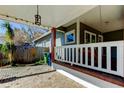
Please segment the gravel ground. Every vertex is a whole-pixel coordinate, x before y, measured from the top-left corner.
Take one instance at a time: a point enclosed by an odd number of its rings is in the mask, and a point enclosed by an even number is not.
[[[67,77],[57,72],[53,69],[46,65],[40,65],[38,66],[31,66],[15,67],[8,67],[0,68],[0,87],[3,88],[81,88],[85,87]]]

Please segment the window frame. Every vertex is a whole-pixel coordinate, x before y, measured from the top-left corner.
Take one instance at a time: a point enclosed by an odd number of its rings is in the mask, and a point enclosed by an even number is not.
[[[103,42],[103,35],[98,35],[98,42]],[[99,36],[101,39],[101,41],[99,41]]]
[[[84,32],[84,43],[87,44],[87,40],[86,42],[87,38],[86,40],[86,34],[89,34],[90,36],[90,43],[96,43],[96,34],[86,30]],[[95,42],[92,42],[92,35],[95,36]]]

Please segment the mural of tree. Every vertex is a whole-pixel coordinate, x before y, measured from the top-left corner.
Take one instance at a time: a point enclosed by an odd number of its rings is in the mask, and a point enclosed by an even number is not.
[[[14,32],[15,35],[14,40],[14,44],[17,45],[21,45],[27,42],[29,42],[28,39],[28,33],[26,33],[26,32],[19,29],[15,29]]]
[[[11,29],[12,31],[13,29],[14,34],[13,32],[14,36],[13,39],[13,43],[16,45],[23,45],[25,43],[34,43],[32,42],[35,38],[36,39],[40,37],[46,32],[49,31],[47,29],[43,29],[39,27],[31,26],[19,23],[11,22],[9,22]],[[4,41],[4,42],[9,40],[10,39],[7,37],[6,36],[5,34],[4,36],[4,40],[3,37],[2,36],[2,40],[0,37],[0,42],[3,42]],[[0,24],[2,24],[6,22],[4,20],[0,20]],[[4,28],[5,30],[5,26],[2,25],[0,28]],[[6,39],[5,38],[7,38],[9,39],[8,40]],[[0,34],[1,36],[1,32]]]
[[[7,56],[8,58],[10,63],[12,63],[12,65],[15,65],[14,61],[13,63],[14,57],[13,52],[14,54],[14,47],[15,49],[13,40],[14,38],[14,32],[12,28],[11,27],[9,22],[5,22],[2,26],[6,29],[5,36],[5,43],[2,47],[2,51],[5,55],[9,55]]]

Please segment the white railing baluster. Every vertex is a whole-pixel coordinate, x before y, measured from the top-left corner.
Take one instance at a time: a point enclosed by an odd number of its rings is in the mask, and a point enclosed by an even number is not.
[[[64,47],[64,61],[66,61],[66,47]]]
[[[101,69],[102,56],[102,50],[101,49],[103,48],[99,47],[98,48],[98,68]]]
[[[78,65],[78,46],[76,49],[76,62]]]
[[[60,47],[60,58],[62,61],[62,47]]]
[[[57,47],[55,47],[55,57],[57,60],[57,53],[56,55],[57,51]]]
[[[61,49],[59,46],[59,60],[62,60],[60,58],[61,54],[60,51],[61,53],[60,49]]]
[[[71,62],[71,48],[69,48],[69,62]]]
[[[83,63],[84,58],[83,55],[84,57],[83,50],[83,46],[82,48],[82,65]]]
[[[60,60],[62,60],[62,55],[61,50],[62,48],[60,46]]]
[[[58,46],[56,50],[57,50],[57,55],[56,56],[58,60]]]
[[[82,51],[82,47],[80,47],[80,63],[81,65],[83,60],[82,59],[83,55],[82,57],[83,52]]]
[[[91,47],[91,66],[94,66],[94,47]]]
[[[63,62],[63,47],[61,47],[61,59]]]
[[[74,63],[74,46],[72,49],[72,63]]]
[[[59,60],[60,58],[60,47],[58,47],[59,58],[58,56]]]
[[[88,47],[85,47],[85,65],[88,66]]]
[[[57,59],[59,59],[59,48],[57,46]]]
[[[57,58],[58,52],[57,48],[58,49],[56,46],[56,59],[59,59]]]
[[[65,56],[64,61],[66,61],[66,47],[64,47],[64,51],[65,55],[63,56]]]
[[[68,51],[67,50],[68,48],[66,46],[66,62],[68,57],[67,54],[68,56]]]
[[[64,50],[64,46],[62,49],[63,58],[62,59],[64,62],[64,58],[65,57],[64,53],[65,55]]]
[[[65,46],[55,47],[55,59],[59,61],[63,61],[64,62],[73,64],[88,68],[104,72],[120,76],[124,77],[124,41],[115,41],[113,42],[105,42],[99,43],[85,44],[77,45]],[[89,53],[91,52],[91,64],[89,67],[88,63],[88,49],[89,47],[91,51],[89,51]],[[96,59],[97,61],[97,55],[96,55],[98,52],[98,68],[96,64],[96,66],[94,66],[96,61],[94,60]],[[85,53],[85,64],[83,64],[84,59],[83,57]],[[102,55],[102,52],[105,52],[106,49],[106,54],[104,55]],[[80,50],[80,57],[79,54],[79,48]],[[104,63],[104,61],[105,59],[106,60],[105,62],[107,63]],[[95,49],[96,47],[97,51],[93,49]],[[117,65],[117,69],[116,71],[116,67]],[[85,51],[82,50],[85,49]],[[80,63],[78,62],[79,60],[80,62]],[[107,67],[104,66],[107,65]],[[65,50],[66,48],[66,52]],[[112,51],[112,55],[111,53]],[[76,63],[75,61],[76,59]],[[102,62],[103,60],[103,64]],[[95,59],[94,58],[95,56]],[[114,67],[111,67],[112,66]]]
[[[122,45],[121,43],[118,47],[117,45],[117,72],[124,77],[124,47],[123,49],[124,45],[124,42]]]
[[[111,50],[109,49],[111,49],[108,45],[107,50],[107,68],[110,72],[111,68]]]

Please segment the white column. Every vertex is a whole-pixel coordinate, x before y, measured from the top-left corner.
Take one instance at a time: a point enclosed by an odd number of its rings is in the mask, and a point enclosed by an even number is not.
[[[108,45],[107,50],[107,70],[111,71],[111,49]]]
[[[80,21],[78,17],[76,24],[77,37],[77,45],[81,44],[80,43]]]
[[[98,47],[98,68],[101,69],[101,66],[102,62],[101,64],[102,60],[102,49],[101,51],[102,47],[100,47],[102,46]]]

